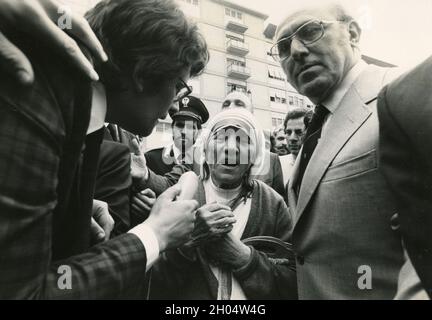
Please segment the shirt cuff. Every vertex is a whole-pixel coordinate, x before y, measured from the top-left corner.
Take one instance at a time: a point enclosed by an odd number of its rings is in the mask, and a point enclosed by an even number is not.
[[[132,229],[128,232],[136,235],[140,240],[145,248],[147,261],[146,266],[146,271],[148,271],[157,260],[160,253],[160,249],[159,245],[158,240],[153,229],[144,223],[142,223]]]

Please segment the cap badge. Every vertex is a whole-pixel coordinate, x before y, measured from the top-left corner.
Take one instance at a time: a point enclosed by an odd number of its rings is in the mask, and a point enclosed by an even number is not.
[[[183,107],[188,107],[188,102],[189,104],[190,100],[188,97],[186,97],[182,99]]]

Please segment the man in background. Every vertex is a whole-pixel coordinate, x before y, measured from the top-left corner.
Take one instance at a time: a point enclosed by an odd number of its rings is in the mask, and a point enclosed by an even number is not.
[[[285,131],[283,126],[279,126],[279,127],[274,128],[271,134],[272,147],[271,152],[278,154],[280,157],[288,155],[290,153],[287,147],[287,138],[285,134]]]
[[[193,96],[188,96],[179,101],[179,110],[171,114],[172,122],[172,135],[173,143],[163,148],[154,149],[145,153],[146,162],[149,169],[153,171],[155,174],[162,175],[171,171],[174,166],[180,164],[192,165],[194,160],[194,145],[199,134],[203,124],[207,122],[209,115],[208,111],[204,104],[200,99]]]
[[[287,147],[290,153],[284,157],[280,157],[284,176],[284,181],[285,185],[290,178],[292,173],[293,167],[302,146],[307,126],[312,116],[313,111],[307,108],[303,108],[299,107],[290,110],[287,114],[285,118],[283,127],[286,135],[287,143]]]

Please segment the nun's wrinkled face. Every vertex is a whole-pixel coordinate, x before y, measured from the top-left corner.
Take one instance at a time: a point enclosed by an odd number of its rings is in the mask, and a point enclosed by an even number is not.
[[[219,130],[211,135],[206,150],[206,161],[209,166],[212,180],[218,187],[225,188],[232,188],[241,184],[243,177],[249,170],[255,156],[254,143],[251,139],[249,133],[236,127],[226,127]]]

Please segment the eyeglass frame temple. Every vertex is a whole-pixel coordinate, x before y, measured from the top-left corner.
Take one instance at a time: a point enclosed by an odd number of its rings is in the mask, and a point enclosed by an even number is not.
[[[187,93],[183,96],[182,96],[179,98],[175,97],[173,100],[174,104],[176,102],[178,102],[183,98],[189,96],[192,92],[193,91],[191,87],[192,86],[189,86],[180,76],[179,79],[182,84],[186,89],[187,87]]]
[[[339,22],[345,22],[341,20],[309,20],[297,28],[295,32],[289,36],[280,39],[272,46],[271,50],[272,52],[272,49],[277,47],[280,42],[290,39],[295,37],[298,32],[305,26],[313,22],[317,22],[320,24],[322,31],[322,35],[316,40],[306,44],[311,44],[315,42],[320,40],[324,35],[324,24],[329,24]],[[279,60],[276,60],[276,59],[272,53],[272,56],[276,62],[280,62],[285,60],[288,56],[283,58],[280,58],[279,53],[279,49],[277,55]],[[302,44],[306,45],[303,41],[299,40]]]

